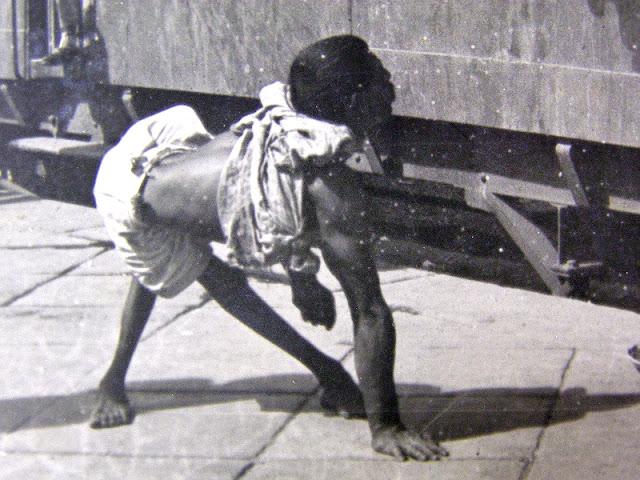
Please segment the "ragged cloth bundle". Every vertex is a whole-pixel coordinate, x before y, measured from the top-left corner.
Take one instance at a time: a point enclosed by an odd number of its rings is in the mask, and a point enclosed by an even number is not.
[[[303,206],[305,194],[304,174],[312,168],[320,168],[345,161],[358,149],[353,134],[348,127],[314,119],[295,112],[289,104],[286,85],[277,82],[262,89],[260,93],[261,109],[243,118],[231,128],[239,136],[223,172],[217,201],[220,220],[227,239],[230,263],[243,267],[261,267],[279,262],[289,262],[289,268],[315,273],[319,266],[318,259],[307,249],[299,252],[292,250],[292,245],[306,233]]]

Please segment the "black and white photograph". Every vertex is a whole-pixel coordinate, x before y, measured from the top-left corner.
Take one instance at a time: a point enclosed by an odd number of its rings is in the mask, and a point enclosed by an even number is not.
[[[640,0],[0,0],[0,255],[0,480],[179,480],[334,479],[533,480],[635,480],[640,477]]]

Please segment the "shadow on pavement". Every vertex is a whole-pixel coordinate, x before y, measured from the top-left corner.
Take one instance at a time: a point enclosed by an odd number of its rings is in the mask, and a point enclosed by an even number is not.
[[[555,388],[527,389],[492,388],[442,392],[438,387],[415,384],[399,384],[401,411],[406,424],[418,430],[429,430],[437,440],[457,439],[578,420],[589,412],[614,410],[640,404],[640,394],[588,394],[584,388],[574,388],[559,392]],[[303,400],[315,391],[317,384],[312,376],[300,374],[258,377],[217,385],[206,379],[193,378],[157,381],[133,382],[127,386],[131,401],[139,417],[148,412],[251,400],[256,401],[262,410],[295,413],[302,407],[303,412],[322,412],[316,397],[303,405]],[[68,395],[0,399],[0,431],[7,432],[87,423],[95,397],[95,391],[86,391]],[[292,401],[292,397],[300,397],[300,402]]]
[[[530,389],[488,388],[482,389],[447,392],[440,395],[416,395],[415,391],[401,397],[401,412],[405,423],[419,430],[428,430],[437,441],[450,440],[479,436],[531,427],[538,427],[579,420],[590,412],[606,411],[626,408],[640,403],[640,394],[588,394],[584,388],[571,388],[561,392],[553,388]]]

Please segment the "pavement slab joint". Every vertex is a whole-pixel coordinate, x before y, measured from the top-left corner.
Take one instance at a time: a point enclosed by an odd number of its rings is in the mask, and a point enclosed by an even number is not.
[[[10,306],[19,300],[34,292],[41,287],[51,283],[63,277],[77,269],[86,263],[105,253],[106,250],[102,250],[97,253],[87,258],[73,264],[54,275],[44,280],[39,282],[23,291],[11,297],[2,303],[0,307],[6,307]]]
[[[199,309],[211,302],[211,298],[207,294],[203,294],[199,303],[192,305],[188,305],[182,310],[176,313],[174,316],[143,335],[140,340],[140,342],[143,342],[150,338],[164,329],[172,325],[182,317],[189,313]]]
[[[567,375],[576,356],[576,348],[571,349],[571,354],[565,364],[560,376],[559,385],[554,398],[547,410],[542,428],[539,430],[534,446],[530,455],[524,465],[518,480],[526,480],[536,461],[537,454],[542,444],[545,433],[548,427],[551,425],[553,416],[556,409],[560,405],[562,392],[564,388]]]

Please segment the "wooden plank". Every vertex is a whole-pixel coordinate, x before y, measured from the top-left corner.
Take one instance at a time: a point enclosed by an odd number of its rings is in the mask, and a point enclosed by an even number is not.
[[[78,140],[65,138],[45,137],[28,137],[26,138],[19,138],[9,142],[9,147],[22,151],[34,153],[41,153],[56,157],[89,158],[95,160],[100,160],[104,155],[108,147],[102,143],[94,142],[89,142]]]
[[[167,0],[130,0],[126,2],[99,1],[97,13],[98,26],[106,48],[107,64],[105,70],[110,82],[117,84],[245,96],[256,96],[260,87],[275,80],[286,80],[290,61],[300,48],[324,36],[349,32],[349,0],[329,2],[301,2],[294,0],[192,0],[186,3]]]

